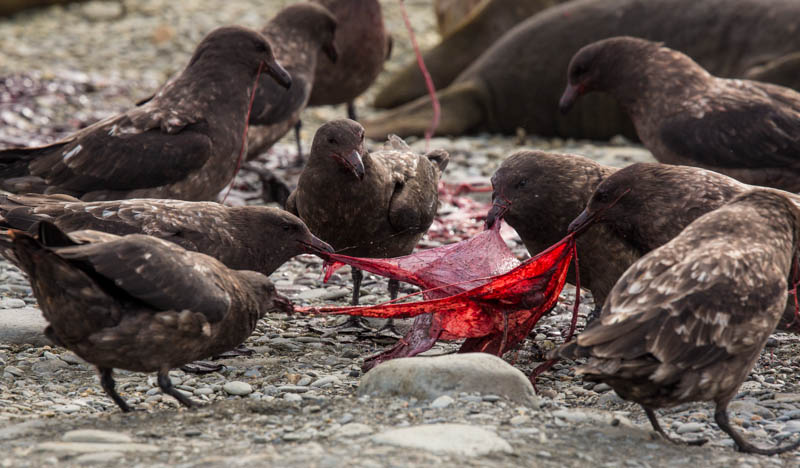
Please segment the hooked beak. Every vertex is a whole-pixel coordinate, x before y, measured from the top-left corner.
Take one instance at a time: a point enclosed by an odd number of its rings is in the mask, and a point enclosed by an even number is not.
[[[501,201],[496,200],[493,204],[486,217],[484,227],[486,230],[493,228],[496,222],[503,219],[504,216],[508,209],[508,204]]]
[[[574,233],[577,235],[581,233],[591,226],[595,220],[596,216],[594,214],[590,214],[585,208],[568,226],[568,234]]]
[[[559,104],[559,109],[562,114],[566,114],[573,106],[578,97],[583,93],[584,88],[582,85],[578,85],[568,84],[563,93],[560,99]]]
[[[363,163],[362,158],[360,154],[357,150],[353,150],[352,152],[347,155],[343,157],[337,154],[335,155],[359,180],[363,180],[365,173],[365,169]]]
[[[290,314],[294,312],[294,305],[289,299],[278,293],[276,293],[272,300],[273,306],[275,310],[285,313]]]
[[[323,45],[322,50],[330,60],[332,63],[336,63],[338,59],[338,52],[334,43],[333,42],[329,42]]]
[[[317,255],[324,259],[326,258],[325,253],[335,253],[334,249],[327,243],[313,235],[310,235],[310,242],[303,240],[297,241],[301,246],[302,250],[307,253]]]
[[[267,74],[273,78],[279,85],[287,89],[289,89],[292,83],[292,79],[290,74],[278,63],[274,60],[271,60],[264,63],[266,70]]]

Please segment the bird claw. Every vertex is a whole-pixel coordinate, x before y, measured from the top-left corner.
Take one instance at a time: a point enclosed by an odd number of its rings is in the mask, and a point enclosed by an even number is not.
[[[221,364],[212,363],[207,361],[195,361],[195,362],[184,365],[180,367],[181,370],[188,373],[199,374],[206,374],[221,371],[225,366]]]

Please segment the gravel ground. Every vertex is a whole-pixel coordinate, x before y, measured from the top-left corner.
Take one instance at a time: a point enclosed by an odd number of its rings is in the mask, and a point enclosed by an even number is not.
[[[731,449],[731,442],[715,425],[710,404],[684,405],[660,412],[662,424],[686,438],[709,437],[706,447],[676,447],[654,437],[641,409],[618,398],[608,387],[575,380],[571,363],[561,363],[538,380],[541,408],[523,406],[493,395],[458,394],[451,400],[419,401],[413,398],[373,398],[356,396],[363,358],[395,342],[393,335],[376,333],[363,337],[333,333],[328,329],[342,319],[275,315],[263,319],[247,343],[254,355],[223,360],[225,370],[201,376],[173,370],[172,382],[204,405],[195,411],[178,407],[174,399],[160,395],[154,376],[118,371],[118,389],[140,412],[122,415],[100,388],[93,368],[62,348],[0,344],[0,466],[21,466],[105,464],[191,466],[267,465],[276,466],[418,466],[426,465],[499,466],[798,466],[800,456],[764,457],[740,455]],[[181,68],[200,37],[215,27],[232,22],[258,28],[285,0],[259,0],[170,2],[163,0],[89,2],[25,13],[0,22],[0,106],[0,145],[44,143],[131,105]],[[796,352],[800,344],[796,335],[776,334],[731,408],[734,422],[754,441],[768,446],[800,432],[800,399]],[[483,136],[434,139],[430,145],[451,151],[447,182],[485,180],[511,152],[525,147],[579,153],[615,166],[652,159],[647,151],[620,138],[608,144],[519,136]],[[499,435],[498,449],[488,454],[449,453],[396,447],[385,442],[391,429],[438,423],[459,423]],[[314,257],[300,256],[272,274],[278,288],[300,305],[345,304],[350,294],[348,269],[340,270],[328,284],[321,285],[321,262]],[[541,321],[528,341],[505,359],[528,374],[546,350],[561,342],[574,299],[574,290],[568,285],[555,312]],[[17,309],[37,303],[22,273],[0,261],[0,309]],[[387,70],[397,69],[408,60],[410,51],[396,0],[384,0],[384,9],[396,48]],[[435,23],[429,1],[406,1],[422,46],[436,42]],[[258,174],[244,170],[237,180],[229,203],[260,203]],[[318,123],[344,115],[344,108],[317,108],[304,112],[303,143],[307,149]],[[295,175],[278,167],[294,154],[294,143],[287,137],[257,163],[277,170],[290,179]],[[385,280],[368,275],[363,286],[362,304],[387,300]],[[438,228],[422,244],[427,247],[456,240],[467,233]],[[528,253],[510,230],[505,238],[521,258]],[[457,350],[457,343],[440,343],[427,354],[440,354]],[[370,92],[357,102],[363,116],[372,114]],[[111,433],[73,433],[77,429],[103,429]],[[583,312],[592,306],[590,295],[585,294]],[[441,213],[454,213],[456,208],[444,205]],[[410,141],[420,151],[423,141]],[[454,438],[449,445],[458,449],[460,443]]]

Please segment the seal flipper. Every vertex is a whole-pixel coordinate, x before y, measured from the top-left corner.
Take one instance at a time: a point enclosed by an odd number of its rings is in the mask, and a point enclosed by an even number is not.
[[[758,81],[775,84],[791,88],[796,90],[800,90],[800,52],[794,52],[777,58],[758,66],[753,67],[746,71],[744,77],[748,79]]]
[[[488,116],[486,110],[487,95],[482,84],[476,81],[469,81],[455,84],[440,92],[438,96],[441,107],[441,118],[435,134],[444,135],[451,134],[456,135],[466,133],[477,128],[481,123],[486,121]],[[368,137],[377,140],[385,140],[389,134],[396,134],[402,137],[414,135],[422,136],[430,126],[433,119],[433,111],[430,97],[422,97],[398,108],[381,114],[363,123]]]

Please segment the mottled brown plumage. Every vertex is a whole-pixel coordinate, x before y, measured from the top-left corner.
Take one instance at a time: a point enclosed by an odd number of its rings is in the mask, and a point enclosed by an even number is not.
[[[665,435],[658,424],[652,409],[696,401],[712,401],[716,404],[715,419],[720,428],[732,437],[741,451],[771,455],[796,448],[800,441],[781,448],[763,449],[750,444],[728,423],[727,406],[750,371],[784,310],[787,296],[787,279],[797,258],[800,235],[800,211],[787,197],[773,191],[753,190],[736,197],[728,204],[697,219],[671,241],[646,255],[629,268],[612,290],[604,306],[603,317],[571,342],[560,347],[554,354],[571,359],[587,357],[587,362],[577,370],[588,380],[606,382],[623,398],[642,404],[656,430]]]
[[[611,236],[629,249],[643,255],[665,244],[679,234],[683,229],[700,216],[716,209],[732,200],[735,196],[755,188],[724,175],[701,168],[653,163],[637,163],[622,169],[610,175],[598,185],[584,209],[572,224],[571,229],[576,230],[587,223],[606,226],[611,230]],[[800,328],[800,324],[795,323],[795,306],[793,298],[789,298],[784,315],[778,327],[782,329],[797,332]],[[773,189],[789,198],[800,207],[800,196]]]
[[[493,191],[493,205],[486,222],[491,225],[495,219],[502,218],[516,230],[531,255],[540,253],[566,236],[568,224],[583,210],[597,185],[617,170],[578,155],[549,153],[541,151],[520,151],[506,159],[492,177]],[[619,240],[604,226],[594,226],[577,239],[577,250],[580,261],[580,272],[581,286],[592,291],[597,311],[601,307],[608,293],[621,274],[641,255]],[[571,272],[567,275],[567,281],[574,282],[575,274]]]
[[[289,75],[274,60],[269,43],[259,33],[240,27],[223,27],[210,32],[198,46],[186,68],[162,87],[150,100],[125,112],[96,123],[54,144],[37,148],[9,149],[0,152],[0,177],[4,189],[17,192],[46,189],[50,193],[67,193],[85,200],[97,200],[148,197],[193,200],[211,200],[234,176],[241,149],[251,91],[260,65],[277,82],[288,87],[291,82]]]
[[[24,230],[34,229],[37,221],[48,220],[66,232],[90,229],[119,235],[134,234],[146,234],[175,243],[188,250],[200,252],[215,258],[230,268],[255,271],[268,275],[292,257],[312,250],[308,247],[331,251],[331,247],[314,236],[300,219],[286,211],[274,208],[257,206],[228,207],[214,202],[189,202],[176,200],[139,199],[99,202],[83,202],[64,195],[41,195],[29,194],[0,196],[0,226]]]
[[[174,244],[149,236],[136,234],[96,243],[79,244],[52,224],[40,223],[38,239],[21,231],[10,231],[10,239],[0,239],[3,246],[12,250],[30,279],[34,294],[49,325],[45,332],[54,342],[72,351],[98,368],[103,388],[124,412],[131,409],[114,389],[112,370],[117,368],[140,372],[157,372],[160,389],[187,406],[193,406],[192,401],[173,388],[168,377],[171,368],[232,349],[244,341],[253,331],[259,318],[274,310],[289,312],[293,309],[288,300],[278,294],[268,277],[256,272],[231,270],[208,255],[188,251]]]
[[[583,48],[575,54],[569,66],[567,87],[561,100],[561,110],[567,110],[580,95],[593,91],[604,91],[614,97],[633,120],[638,136],[660,162],[697,166],[723,173],[747,183],[778,188],[795,192],[800,190],[800,93],[788,88],[754,81],[718,78],[712,75],[686,55],[651,41],[629,37],[617,37],[596,42]]]
[[[248,130],[248,159],[253,159],[268,149],[299,122],[302,110],[306,107],[312,88],[320,50],[327,56],[323,59],[334,63],[339,59],[334,40],[337,23],[332,13],[322,6],[315,3],[298,3],[286,7],[277,13],[261,31],[271,45],[276,61],[282,65],[292,77],[292,86],[287,90],[266,76],[260,79],[250,117],[250,126]]]
[[[364,145],[364,129],[356,121],[343,119],[329,122],[320,127],[315,134],[310,156],[298,182],[298,186],[287,201],[287,210],[298,215],[315,235],[332,245],[337,252],[360,257],[394,257],[409,254],[432,223],[437,210],[438,196],[437,187],[441,173],[449,160],[445,151],[434,151],[424,156],[416,155],[400,138],[394,137],[379,151],[367,152]],[[354,269],[354,302],[357,302],[360,271]]]
[[[334,63],[323,58],[319,61],[314,79],[314,83],[309,102],[309,106],[330,105],[348,103],[348,117],[356,119],[353,101],[373,83],[383,68],[383,63],[390,56],[392,42],[391,37],[385,29],[379,0],[314,0],[332,12],[337,19],[338,25],[335,42],[340,59]]]

